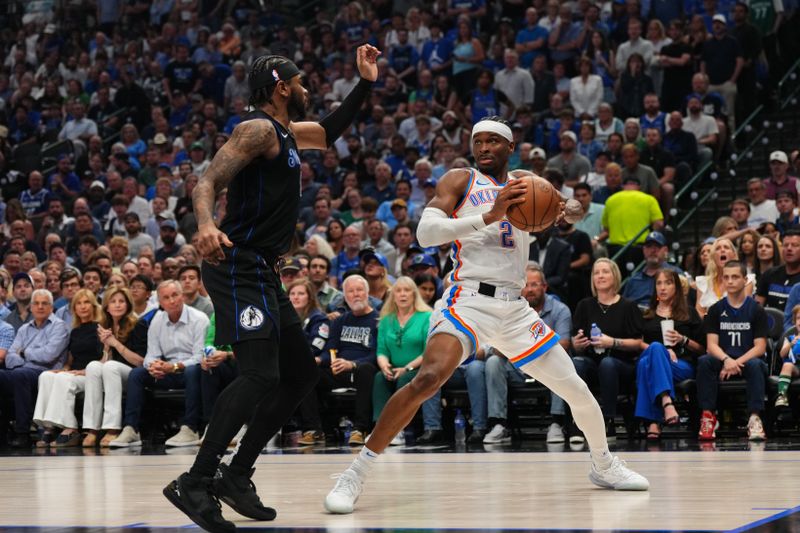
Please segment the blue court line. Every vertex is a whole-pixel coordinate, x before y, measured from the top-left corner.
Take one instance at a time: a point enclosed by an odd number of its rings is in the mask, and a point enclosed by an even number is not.
[[[146,526],[147,522],[137,522],[139,523],[135,523],[127,524],[119,526],[121,528],[137,528],[141,527]]]
[[[787,509],[780,512],[759,520],[746,524],[735,529],[730,530],[725,533],[740,533],[751,530],[759,526],[770,523],[795,513],[800,511],[800,506],[798,506],[793,508]]]

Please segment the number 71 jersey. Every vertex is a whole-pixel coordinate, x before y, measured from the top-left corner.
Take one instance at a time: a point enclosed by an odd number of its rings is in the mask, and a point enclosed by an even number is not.
[[[475,283],[484,282],[500,287],[522,289],[525,283],[525,272],[529,255],[530,235],[526,232],[518,229],[504,219],[469,234],[461,239],[454,241],[451,253],[454,268],[450,275],[451,282],[470,281]],[[465,193],[453,212],[452,218],[461,218],[486,213],[492,209],[495,199],[504,185],[475,169],[469,169],[470,176]],[[508,181],[515,179],[509,175]]]

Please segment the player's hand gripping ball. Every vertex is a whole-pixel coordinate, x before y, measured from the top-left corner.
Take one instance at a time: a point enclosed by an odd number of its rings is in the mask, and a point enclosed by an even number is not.
[[[525,182],[527,187],[523,202],[511,205],[506,214],[508,221],[518,229],[529,232],[539,232],[553,225],[561,214],[562,204],[562,198],[560,192],[555,189],[549,181],[534,174],[526,171],[515,170],[509,174]]]

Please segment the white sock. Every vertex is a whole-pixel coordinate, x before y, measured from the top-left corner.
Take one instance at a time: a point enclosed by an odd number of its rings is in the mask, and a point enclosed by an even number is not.
[[[356,458],[353,462],[350,467],[361,479],[365,478],[369,472],[372,466],[379,456],[380,455],[370,450],[364,445]]]
[[[607,448],[597,450],[591,450],[590,455],[592,459],[593,464],[597,467],[598,470],[602,470],[606,469],[611,465],[613,460],[613,456]]]

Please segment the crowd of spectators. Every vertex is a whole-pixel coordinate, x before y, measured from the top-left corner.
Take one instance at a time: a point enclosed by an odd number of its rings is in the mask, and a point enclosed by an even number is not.
[[[798,223],[799,151],[773,150],[765,173],[748,181],[747,198],[737,199],[706,240],[671,262],[665,234],[676,190],[706,164],[724,165],[732,131],[761,102],[771,98],[775,80],[794,57],[798,6],[793,2],[666,0],[487,2],[480,0],[333,2],[312,13],[284,14],[269,2],[100,0],[8,17],[0,34],[0,224],[0,419],[14,421],[11,443],[28,446],[30,424],[38,426],[37,446],[130,446],[141,442],[139,423],[148,388],[185,388],[186,413],[169,445],[196,444],[220,390],[236,376],[234,349],[213,345],[214,309],[202,286],[191,193],[212,159],[248,110],[247,69],[254,59],[268,53],[286,55],[300,66],[309,95],[309,121],[334,110],[358,81],[352,53],[365,41],[381,49],[378,82],[350,129],[327,150],[301,153],[301,211],[294,245],[280,267],[280,278],[302,320],[320,369],[321,383],[295,415],[303,445],[325,440],[322,413],[331,389],[350,386],[357,390],[349,442],[362,443],[393,389],[411,380],[422,362],[426,316],[443,292],[451,266],[449,245],[425,250],[416,244],[415,225],[446,171],[471,165],[470,128],[479,119],[497,114],[510,122],[516,144],[509,167],[535,171],[583,206],[585,216],[575,225],[562,224],[535,236],[525,296],[559,334],[584,379],[598,388],[610,436],[614,436],[617,394],[639,383],[637,415],[648,422],[648,435],[658,438],[660,421],[675,422],[673,378],[698,376],[704,415],[700,437],[713,439],[715,400],[714,375],[745,375],[751,397],[750,437],[761,438],[764,327],[754,319],[748,347],[731,346],[718,321],[721,306],[745,307],[754,318],[762,305],[785,311],[789,328],[800,296],[800,237],[792,229]],[[460,369],[448,385],[469,390],[473,442],[504,442],[509,438],[505,387],[525,380],[500,354],[485,346],[475,362]],[[559,398],[553,396],[549,439],[581,438]],[[423,444],[443,439],[439,395],[423,407]],[[224,190],[217,199],[214,218],[221,221],[228,207]],[[653,323],[674,319],[675,329],[660,338]],[[81,424],[74,414],[75,395],[85,394]],[[640,260],[645,264],[621,289],[621,281]],[[616,262],[605,260],[640,235]],[[592,323],[602,328],[602,336],[590,338]]]

